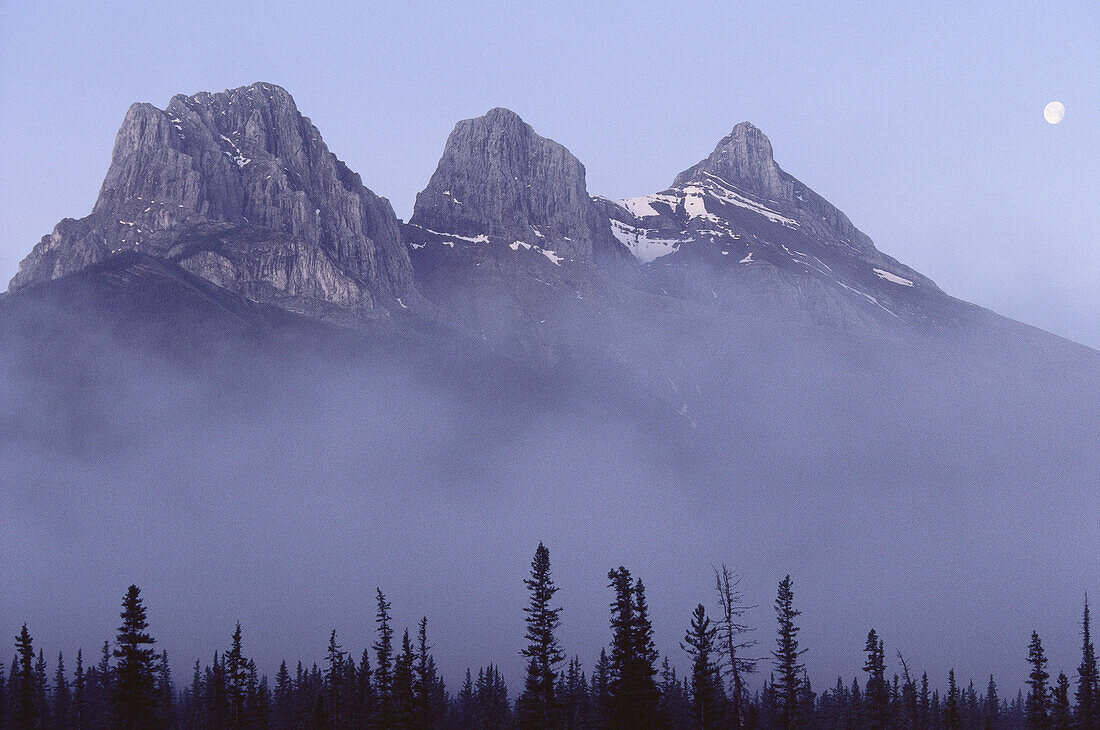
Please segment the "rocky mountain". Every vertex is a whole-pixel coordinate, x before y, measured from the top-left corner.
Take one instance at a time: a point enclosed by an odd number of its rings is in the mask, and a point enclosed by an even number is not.
[[[426,188],[418,195],[409,225],[426,235],[410,234],[419,240],[417,246],[429,243],[451,247],[471,243],[503,244],[516,253],[536,251],[557,265],[563,261],[589,266],[625,257],[625,251],[611,233],[608,220],[587,195],[584,166],[564,146],[540,136],[513,111],[497,107],[481,117],[459,122],[449,137],[439,163]]]
[[[928,278],[884,254],[835,207],[777,165],[768,137],[749,123],[738,124],[707,157],[678,175],[665,191],[617,201],[588,194],[583,164],[559,143],[541,136],[512,111],[499,108],[456,125],[407,225],[332,153],[286,91],[272,84],[258,83],[224,92],[175,96],[164,110],[137,103],[126,114],[98,200],[88,217],[64,220],[27,255],[9,289],[16,295],[131,252],[180,270],[237,299],[363,330],[369,322],[398,320],[397,327],[426,326],[482,342],[494,352],[548,367],[577,356],[579,342],[587,358],[653,364],[672,351],[657,344],[706,321],[718,340],[751,330],[778,332],[798,342],[848,338],[856,358],[886,342],[913,343],[930,338],[1061,342],[946,295]],[[192,286],[186,298],[210,294]]]
[[[434,307],[435,316],[448,327],[484,342],[497,351],[552,367],[572,345],[571,323],[596,311],[608,311],[607,302],[641,294],[629,288],[635,261],[612,233],[610,221],[587,191],[584,166],[563,145],[541,136],[512,111],[496,107],[483,116],[458,122],[448,139],[439,163],[426,188],[417,195],[414,213],[402,231],[410,249],[417,285]]]
[[[216,285],[247,298],[318,317],[349,311],[371,318],[408,305],[416,299],[411,266],[391,204],[364,187],[359,177],[329,151],[316,128],[298,111],[290,94],[276,85],[259,83],[219,93],[174,97],[164,111],[146,103],[131,106],[118,133],[108,173],[91,214],[79,220],[65,219],[36,245],[10,284],[13,292],[72,273],[122,251],[133,250],[168,260]]]
[[[817,321],[843,327],[876,321],[890,328],[902,324],[924,328],[940,328],[982,317],[978,309],[945,295],[930,279],[877,250],[871,240],[840,211],[776,164],[769,139],[758,129],[745,121],[719,142],[711,155],[676,176],[671,188],[657,193],[616,201],[598,198],[597,202],[610,219],[614,235],[645,265],[650,279],[665,292],[688,297],[714,300],[716,304],[745,299],[772,300],[785,289],[792,293],[792,304]]]

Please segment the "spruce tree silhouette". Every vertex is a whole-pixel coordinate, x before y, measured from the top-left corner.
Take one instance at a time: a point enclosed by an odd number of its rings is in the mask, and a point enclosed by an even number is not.
[[[116,727],[135,730],[158,727],[162,724],[157,716],[154,674],[155,661],[154,640],[147,631],[146,609],[140,596],[140,589],[135,585],[130,585],[122,602],[121,623],[116,636],[116,646],[113,655],[117,660],[113,712]]]

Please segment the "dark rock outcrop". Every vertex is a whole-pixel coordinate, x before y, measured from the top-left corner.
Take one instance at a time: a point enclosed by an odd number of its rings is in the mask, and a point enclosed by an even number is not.
[[[259,83],[221,93],[174,97],[164,111],[146,103],[131,105],[116,139],[111,165],[91,215],[79,220],[65,219],[24,260],[10,288],[15,290],[72,273],[121,250],[131,249],[176,261],[182,267],[222,287],[255,299],[316,316],[336,307],[370,316],[415,300],[411,266],[391,204],[364,187],[359,177],[329,151],[316,128],[299,113],[291,96],[279,86]]]

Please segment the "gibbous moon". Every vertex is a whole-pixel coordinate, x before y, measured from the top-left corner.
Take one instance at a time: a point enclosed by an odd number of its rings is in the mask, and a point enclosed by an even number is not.
[[[1045,106],[1043,114],[1046,121],[1052,125],[1060,123],[1064,117],[1065,113],[1065,105],[1058,101],[1052,101]]]

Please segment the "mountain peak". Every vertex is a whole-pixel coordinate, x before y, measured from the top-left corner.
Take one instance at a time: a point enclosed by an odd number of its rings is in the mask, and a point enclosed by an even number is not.
[[[507,243],[552,245],[554,251],[571,260],[587,264],[610,252],[624,253],[588,196],[584,165],[561,144],[539,135],[513,111],[498,106],[481,117],[459,121],[447,140],[442,157],[427,187],[418,194],[410,224],[427,230],[476,240],[483,236],[500,239]]]
[[[190,95],[178,94],[172,97],[172,101],[199,103],[208,103],[217,99],[234,100],[249,98],[259,100],[265,98],[274,101],[294,103],[292,95],[284,88],[276,84],[265,82],[256,82],[251,84],[217,92],[200,91]]]
[[[491,109],[481,118],[491,123],[496,124],[504,123],[507,124],[526,124],[516,112],[504,107],[495,107]]]
[[[412,296],[412,271],[390,203],[365,188],[359,177],[329,151],[317,129],[298,110],[289,92],[276,85],[261,82],[220,92],[174,96],[163,111],[148,103],[131,105],[116,137],[111,163],[91,215],[77,221],[65,220],[35,247],[10,285],[14,289],[63,276],[126,249],[174,260],[193,273],[258,300],[283,302],[288,308],[337,307],[372,310]]]
[[[704,173],[714,175],[729,183],[761,197],[777,201],[788,201],[792,196],[792,187],[783,178],[782,172],[774,160],[771,142],[762,131],[750,122],[745,121],[736,125],[730,133],[719,141],[711,155],[678,175],[673,183],[674,187],[688,183]]]

